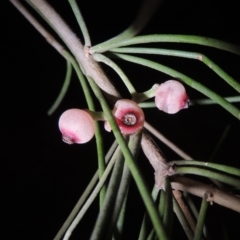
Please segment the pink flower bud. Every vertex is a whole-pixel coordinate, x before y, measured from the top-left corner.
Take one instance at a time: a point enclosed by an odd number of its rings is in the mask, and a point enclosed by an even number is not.
[[[184,87],[180,82],[173,80],[169,80],[160,85],[156,90],[155,103],[158,108],[159,109],[167,113],[172,114],[176,113],[182,109],[187,108],[188,108],[188,102],[189,100]]]
[[[70,109],[66,111],[60,116],[59,123],[59,128],[62,134],[62,140],[67,143],[69,144],[78,143],[78,144],[87,142],[93,138],[95,131],[95,126],[94,121],[90,114],[86,111],[79,109]]]
[[[132,134],[138,131],[142,128],[144,124],[145,118],[144,114],[142,110],[138,105],[137,103],[131,100],[125,99],[121,99],[123,100],[118,100],[115,105],[113,110],[113,114],[118,125],[122,133],[127,135]],[[106,121],[104,126],[107,131],[111,131],[111,128],[108,122],[107,123]]]

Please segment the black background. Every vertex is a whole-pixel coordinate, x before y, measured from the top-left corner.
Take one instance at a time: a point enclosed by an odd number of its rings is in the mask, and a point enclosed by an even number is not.
[[[63,102],[56,112],[50,117],[45,114],[57,96],[63,82],[66,68],[65,60],[60,56],[8,1],[0,1],[1,16],[1,65],[0,96],[1,116],[0,121],[2,181],[2,219],[4,223],[2,231],[5,239],[23,238],[40,240],[53,238],[68,215],[97,168],[94,140],[84,145],[68,145],[63,143],[57,126],[58,118],[64,110],[75,107],[87,108],[78,80],[74,74],[68,93]],[[168,115],[154,109],[145,110],[147,120],[165,135],[195,159],[207,161],[226,127],[230,126],[229,134],[218,154],[216,161],[230,165],[240,166],[239,140],[240,126],[238,120],[219,106],[194,106],[175,115]],[[184,1],[170,0],[165,3],[141,34],[167,33],[196,35],[216,38],[238,44],[240,40],[239,27],[240,18],[237,1]],[[93,45],[113,37],[122,31],[133,21],[139,6],[139,1],[84,0],[78,1],[90,33]],[[181,71],[203,83],[223,96],[232,96],[238,94],[200,62],[169,57],[153,57],[153,59]],[[237,239],[240,235],[238,228],[240,218],[238,213],[223,209],[215,204],[209,209],[207,222],[213,239],[223,239],[220,215],[222,215],[225,222],[226,230],[232,239]],[[238,81],[240,81],[239,72],[239,57],[222,51],[205,47],[173,44],[154,44],[154,46],[195,51],[204,53]],[[117,61],[130,78],[138,91],[145,91],[155,84],[171,79],[164,74],[121,61]],[[128,209],[131,217],[126,220],[125,239],[137,239],[138,229],[143,212],[143,205],[133,183]],[[88,239],[97,215],[97,202],[90,210],[71,239]],[[81,34],[67,1],[49,1],[68,23],[77,35],[82,38]],[[141,152],[139,162],[150,187],[153,183],[153,170]],[[125,98],[129,97],[123,85],[113,71],[105,67],[104,69]],[[169,161],[180,158],[160,142],[156,140]],[[105,133],[102,127],[106,152],[113,141],[112,133]],[[174,227],[174,239],[184,239],[185,235],[176,223]],[[199,93],[186,86],[190,98],[195,99],[204,97]],[[196,199],[198,205],[200,200]]]

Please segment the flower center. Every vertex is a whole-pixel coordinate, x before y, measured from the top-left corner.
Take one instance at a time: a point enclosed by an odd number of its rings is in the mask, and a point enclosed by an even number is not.
[[[136,124],[137,120],[136,116],[132,113],[130,113],[126,114],[123,118],[123,123],[126,125],[131,126]]]

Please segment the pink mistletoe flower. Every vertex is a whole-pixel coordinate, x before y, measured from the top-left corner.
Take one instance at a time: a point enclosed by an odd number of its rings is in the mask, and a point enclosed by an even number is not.
[[[125,99],[121,99],[123,100],[118,100],[115,105],[113,110],[113,114],[121,132],[128,135],[132,134],[138,131],[142,128],[144,124],[145,118],[144,114],[142,110],[138,105],[137,103],[131,100]],[[105,126],[104,124],[105,130],[106,130],[110,132],[111,128],[108,122],[105,122]]]
[[[187,108],[188,108],[188,104],[189,100],[184,87],[180,82],[173,80],[169,80],[160,85],[156,90],[155,103],[158,108],[159,109],[167,113],[172,114],[176,113],[182,109]]]
[[[95,126],[94,121],[90,114],[86,111],[79,109],[70,109],[66,111],[60,116],[59,123],[59,128],[62,134],[62,140],[67,143],[70,144],[76,143],[80,144],[81,143],[85,143],[92,139],[94,135],[95,131]]]

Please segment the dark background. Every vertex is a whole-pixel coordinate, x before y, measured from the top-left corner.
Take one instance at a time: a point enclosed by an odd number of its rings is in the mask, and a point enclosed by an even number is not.
[[[87,108],[78,80],[74,75],[68,92],[62,104],[50,118],[46,113],[60,91],[65,75],[66,65],[64,60],[8,1],[0,1],[1,39],[1,67],[0,96],[1,116],[0,121],[2,181],[2,219],[4,223],[2,231],[3,239],[12,239],[19,238],[40,240],[53,238],[70,212],[97,168],[97,164],[94,140],[84,145],[68,145],[63,143],[57,125],[59,117],[64,110],[75,107]],[[147,120],[166,136],[194,158],[207,161],[226,127],[230,126],[229,133],[217,157],[217,162],[240,167],[239,138],[240,128],[239,121],[219,106],[194,106],[175,115],[168,115],[154,109],[145,110]],[[168,0],[162,7],[141,34],[167,33],[196,35],[212,37],[239,44],[240,38],[239,31],[240,15],[237,1],[187,1]],[[139,6],[139,1],[84,0],[78,1],[90,33],[93,45],[113,37],[122,31],[133,21]],[[200,62],[169,57],[155,57],[153,59],[181,71],[203,83],[223,96],[232,96],[238,94]],[[221,215],[225,221],[226,230],[232,240],[240,237],[238,226],[240,218],[238,213],[223,209],[215,204],[209,209],[207,222],[213,239],[223,239]],[[170,44],[154,44],[153,46],[195,51],[204,53],[237,80],[240,81],[239,72],[239,57],[222,51],[205,47]],[[148,89],[155,83],[159,83],[170,79],[167,75],[132,64],[117,61],[140,92]],[[125,239],[137,239],[138,229],[143,212],[143,205],[133,183],[128,208],[131,218],[126,219]],[[97,214],[97,202],[89,211],[71,239],[88,239]],[[67,1],[49,1],[81,38],[81,34]],[[141,152],[139,162],[150,188],[153,184],[153,171]],[[124,96],[129,97],[123,85],[113,71],[105,67],[107,73]],[[160,142],[156,140],[169,161],[180,158]],[[113,141],[113,133],[105,133],[102,127],[106,152]],[[176,221],[174,228],[174,239],[186,238]],[[204,97],[199,93],[186,86],[190,98],[195,99]],[[200,200],[196,199],[198,206]]]

